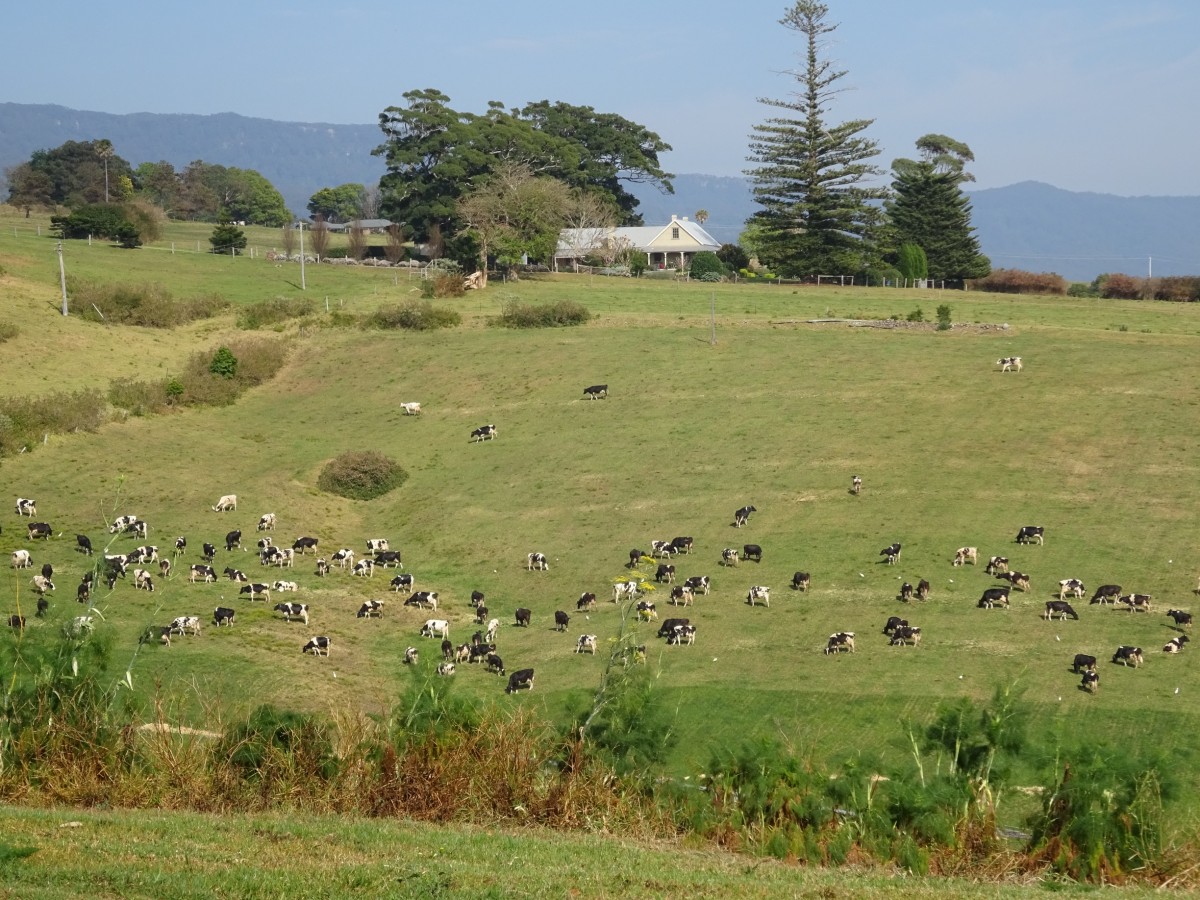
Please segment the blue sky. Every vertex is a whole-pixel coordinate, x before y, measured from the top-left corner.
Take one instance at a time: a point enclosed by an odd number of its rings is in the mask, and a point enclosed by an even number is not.
[[[6,15],[5,70],[0,99],[109,112],[230,113],[292,121],[371,124],[408,89],[434,87],[450,95],[454,108],[481,113],[492,98],[510,107],[541,99],[561,100],[621,114],[656,130],[674,149],[663,160],[673,173],[740,174],[751,126],[771,114],[758,97],[784,98],[797,84],[785,71],[800,64],[801,39],[777,23],[788,4],[782,0],[612,0],[586,4],[541,0],[444,0],[440,3],[249,0],[196,3],[90,2],[23,3]],[[1200,82],[1200,4],[1194,0],[827,0],[830,21],[839,24],[826,53],[847,73],[828,120],[875,119],[867,134],[881,144],[880,165],[913,153],[914,139],[930,131],[947,134],[971,145],[978,188],[1036,179],[1070,190],[1136,195],[1200,195],[1195,94]]]

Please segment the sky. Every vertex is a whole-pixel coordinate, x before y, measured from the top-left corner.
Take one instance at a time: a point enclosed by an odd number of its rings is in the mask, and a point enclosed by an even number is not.
[[[616,113],[656,131],[673,149],[660,159],[670,173],[742,174],[752,127],[775,113],[760,98],[784,99],[799,86],[789,71],[802,65],[803,38],[778,23],[790,3],[780,0],[608,0],[600,4],[537,0],[444,0],[437,4],[373,0],[211,0],[199,3],[58,0],[18,5],[6,15],[5,73],[0,99],[112,113],[233,113],[286,121],[371,125],[411,89],[438,88],[459,111],[482,113],[491,99],[511,108],[547,98]],[[944,133],[971,146],[977,189],[1035,180],[1069,190],[1126,195],[1200,195],[1195,97],[1200,78],[1200,1],[1186,0],[827,0],[829,22],[838,24],[822,53],[846,74],[826,113],[829,123],[873,118],[864,135],[880,143],[879,166],[915,153],[914,141],[925,133]]]

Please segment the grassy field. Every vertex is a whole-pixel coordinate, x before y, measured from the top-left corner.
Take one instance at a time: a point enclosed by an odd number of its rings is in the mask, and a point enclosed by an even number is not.
[[[857,755],[885,767],[905,752],[904,722],[925,722],[943,698],[988,698],[997,684],[1018,683],[1034,712],[1034,732],[1047,751],[1083,737],[1171,753],[1194,774],[1200,681],[1193,650],[1171,658],[1157,649],[1176,633],[1164,610],[1197,606],[1200,423],[1200,309],[1190,305],[854,289],[697,285],[561,276],[524,280],[451,302],[467,320],[452,332],[379,334],[325,326],[324,317],[279,331],[293,351],[282,375],[232,406],[115,423],[92,435],[51,436],[46,447],[0,462],[7,491],[0,554],[24,547],[57,569],[48,629],[83,611],[71,599],[87,561],[72,548],[76,531],[101,544],[106,521],[129,512],[147,519],[160,552],[186,534],[189,564],[233,527],[251,535],[260,513],[278,514],[280,542],[311,533],[326,552],[387,536],[422,589],[439,590],[456,644],[471,636],[470,591],[481,590],[502,624],[498,644],[508,668],[536,667],[537,690],[507,698],[501,679],[461,665],[455,690],[506,705],[531,705],[556,722],[595,689],[603,658],[572,653],[579,633],[615,636],[620,612],[604,601],[587,617],[573,613],[581,591],[608,597],[632,547],[691,534],[696,550],[675,561],[681,576],[709,574],[714,591],[685,613],[699,626],[695,647],[664,647],[641,625],[678,740],[669,768],[680,777],[705,771],[712,750],[769,733],[823,760]],[[400,661],[408,645],[421,647],[421,672],[433,672],[437,643],[416,636],[426,613],[402,608],[385,575],[315,577],[310,556],[294,572],[262,571],[248,551],[217,557],[256,576],[297,580],[313,624],[286,624],[265,605],[239,599],[232,584],[191,585],[178,573],[151,595],[123,583],[95,600],[142,705],[162,697],[173,719],[202,726],[213,703],[229,718],[264,700],[320,711],[346,705],[383,712],[409,681]],[[0,218],[1,318],[19,322],[22,334],[0,347],[6,394],[106,385],[115,376],[172,373],[194,349],[214,347],[236,332],[232,315],[169,332],[100,326],[58,315],[55,242],[21,232],[26,220]],[[163,281],[177,296],[216,291],[236,304],[299,294],[297,270],[254,259],[168,252],[161,245],[132,253],[72,241],[65,252],[72,274],[96,280]],[[322,463],[351,448],[391,453],[412,475],[401,491],[369,503],[340,500],[314,488]],[[357,313],[414,296],[415,283],[390,271],[308,268],[308,296]],[[1148,616],[1081,604],[1081,621],[1045,623],[1039,614],[1067,576],[1155,596]],[[484,326],[506,300],[578,299],[599,316],[585,328],[518,333]],[[138,650],[140,631],[185,613],[209,617],[216,604],[237,606],[237,626]],[[944,304],[965,327],[949,332],[805,324],[809,318],[880,318]],[[1006,555],[1034,584],[1006,610],[976,610],[988,555]],[[31,547],[11,506],[14,496],[30,497],[62,537]],[[0,581],[0,612],[31,611],[28,573],[10,570]],[[879,630],[896,613],[924,628],[920,649],[889,648]],[[1103,658],[1099,694],[1083,694],[1068,667],[1076,651]],[[1142,671],[1106,664],[1118,643],[1145,646],[1150,660]],[[859,652],[832,658],[820,653],[831,631],[856,631]],[[764,562],[721,567],[720,550],[761,543]],[[923,578],[934,586],[928,603],[898,602],[899,584]],[[334,639],[329,660],[300,656],[300,644],[318,632]],[[1021,524],[1045,525],[1046,546],[1017,546],[1012,539]],[[353,613],[365,598],[389,600],[384,620],[358,620]],[[746,589],[755,583],[772,587],[770,610],[745,604]],[[500,428],[495,442],[469,444],[469,430],[488,421]],[[978,546],[980,566],[952,568],[955,548]],[[1025,372],[1001,375],[993,361],[1011,353],[1025,358]],[[750,502],[760,510],[745,529],[731,528],[732,510]],[[221,515],[208,508],[224,493],[239,494],[239,511]],[[905,547],[896,567],[884,565],[878,551],[895,540]],[[796,569],[813,573],[809,593],[786,589]],[[176,226],[175,241],[206,238],[205,226]],[[609,383],[607,401],[584,401],[583,386]],[[527,572],[525,555],[546,552],[550,571]],[[552,630],[555,609],[573,614],[567,635]],[[534,610],[531,629],[512,625],[517,606]],[[400,401],[422,401],[422,417],[400,416]],[[860,497],[847,493],[853,473],[866,482]],[[717,344],[710,344],[709,304],[715,305]],[[674,614],[663,591],[656,594],[660,616]]]

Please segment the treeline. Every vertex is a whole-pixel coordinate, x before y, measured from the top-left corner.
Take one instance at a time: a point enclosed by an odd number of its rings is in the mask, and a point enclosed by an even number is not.
[[[1109,299],[1154,300],[1177,302],[1200,302],[1200,276],[1137,277],[1119,273],[1102,274],[1089,283],[1079,282],[1071,283],[1055,273],[1037,273],[1014,269],[999,269],[991,272],[987,277],[970,281],[971,289],[991,292],[1088,297]]]

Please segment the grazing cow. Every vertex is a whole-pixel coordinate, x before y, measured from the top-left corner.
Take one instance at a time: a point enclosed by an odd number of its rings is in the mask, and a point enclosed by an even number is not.
[[[667,618],[660,626],[657,633],[657,637],[666,637],[673,633],[674,629],[679,626],[691,624],[689,618]]]
[[[1073,578],[1064,579],[1059,582],[1060,588],[1059,599],[1064,599],[1069,594],[1078,599],[1082,598],[1086,591],[1084,584],[1081,580]]]
[[[854,636],[854,632],[837,632],[829,636],[824,652],[827,655],[838,653],[844,651],[855,652]]]
[[[115,534],[127,530],[136,524],[138,517],[134,515],[124,515],[116,518],[111,524],[109,530],[109,534]]]
[[[953,566],[960,566],[969,562],[972,566],[977,564],[978,551],[976,547],[962,547],[955,551],[955,556],[953,562]]]
[[[420,632],[420,636],[428,637],[432,638],[437,637],[444,639],[448,639],[450,626],[448,620],[434,619],[428,619],[421,627]]]
[[[409,593],[412,593],[415,582],[413,574],[402,574],[392,578],[389,585],[397,592],[404,590]]]
[[[455,672],[455,663],[451,661],[445,661],[438,665],[435,673],[440,676],[452,676]]]
[[[259,552],[260,556],[266,551],[270,550],[275,551],[279,549],[273,546],[273,538],[270,536],[263,536],[256,541],[256,546]]]
[[[31,517],[37,514],[36,504],[35,500],[26,498],[16,498],[16,514],[19,516],[26,516]]]
[[[316,656],[329,656],[331,647],[331,642],[329,636],[315,636],[308,641],[302,648],[302,653],[312,652]]]
[[[494,653],[496,649],[495,645],[485,643],[481,640],[477,641],[473,641],[470,645],[463,645],[468,648],[467,661],[472,664],[483,662],[489,654]]]
[[[511,694],[523,688],[527,688],[532,691],[534,680],[534,670],[531,668],[520,670],[513,673],[509,676],[509,680],[505,690],[506,694]]]
[[[181,535],[182,536],[177,537],[174,543],[173,555],[177,557],[183,554],[186,549],[187,545],[186,537]]]
[[[1148,612],[1152,607],[1152,597],[1148,595],[1133,593],[1119,597],[1117,602],[1126,606],[1129,612],[1137,612],[1135,611]]]
[[[49,563],[44,563],[41,569],[42,576],[47,579],[52,579],[54,571],[53,565]]]
[[[1093,669],[1083,671],[1081,678],[1081,687],[1088,692],[1093,694],[1097,691],[1100,678],[1099,673]]]
[[[27,568],[32,568],[33,564],[31,555],[28,550],[20,549],[12,552],[11,558],[12,560],[11,566],[16,569]]]
[[[794,573],[791,583],[792,590],[805,591],[809,589],[811,581],[810,574],[806,572],[798,571]]]
[[[531,622],[531,610],[526,608],[518,608],[515,612],[516,625],[522,627],[528,627]]]
[[[931,586],[928,580],[924,579],[920,579],[916,589],[916,596],[918,600],[924,601],[928,600],[931,592]]]
[[[212,508],[213,511],[221,512],[230,511],[236,511],[237,505],[237,495],[223,495]]]
[[[374,569],[374,560],[367,558],[363,558],[354,564],[352,572],[354,576],[363,577],[373,577]]]
[[[323,558],[317,558],[316,562],[315,575],[322,577],[329,575],[330,566],[327,560]]]
[[[900,601],[908,602],[912,600],[914,593],[914,588],[912,584],[908,582],[905,582],[901,585],[899,597]]]
[[[301,536],[295,540],[292,547],[293,551],[305,554],[308,549],[312,549],[316,554],[319,541],[315,537]]]
[[[998,359],[996,364],[1001,366],[1001,373],[1012,371],[1019,372],[1023,369],[1021,357],[1011,356],[1013,357],[1005,357]]]
[[[753,504],[737,509],[734,514],[734,527],[741,527],[746,525],[751,514],[757,511]]]
[[[896,542],[880,551],[879,555],[886,557],[886,563],[892,565],[896,563],[901,553],[901,544]]]
[[[281,613],[286,621],[300,620],[307,626],[309,621],[308,604],[293,602],[284,602],[274,605],[273,611]]]
[[[502,658],[494,652],[490,652],[484,657],[486,671],[493,672],[501,677],[506,674]]]
[[[8,623],[9,627],[21,630],[25,628],[26,621],[24,616],[16,615],[14,614],[9,616]]]
[[[851,493],[858,496],[861,492],[863,482],[860,476],[854,475],[852,479]]]
[[[567,612],[559,610],[554,613],[555,627],[556,631],[565,632],[569,625],[570,618]]]
[[[471,431],[471,442],[480,442],[493,439],[498,435],[498,430],[494,424],[488,424],[479,427]]]
[[[1027,525],[1020,528],[1015,539],[1015,543],[1027,544],[1036,542],[1039,546],[1044,543],[1044,526],[1031,526]]]
[[[721,561],[723,565],[735,567],[739,565],[739,551],[734,548],[726,548],[722,550],[722,556]]]
[[[282,552],[280,548],[267,544],[259,552],[260,565],[273,565],[278,564]]]
[[[32,541],[39,538],[47,540],[52,536],[53,530],[50,524],[42,522],[27,524],[28,539]]]
[[[885,635],[891,636],[897,629],[908,625],[908,621],[897,616],[890,616],[887,621],[882,632]]]
[[[442,660],[449,661],[453,659],[455,650],[453,643],[448,639],[442,639],[441,648]]]
[[[600,385],[594,385],[586,387],[583,391],[584,396],[590,400],[606,398],[608,393],[608,384],[602,384]]]
[[[1007,581],[1014,587],[1024,592],[1028,592],[1031,588],[1029,576],[1020,572],[1006,572],[996,575],[998,579]]]
[[[684,580],[684,586],[691,590],[694,594],[701,593],[707,596],[710,590],[710,581],[708,576],[692,576]]]
[[[170,634],[179,634],[185,636],[189,634],[199,636],[201,633],[201,621],[199,617],[195,616],[179,616],[174,619],[168,627]]]
[[[420,591],[414,592],[404,601],[404,606],[412,606],[418,608],[424,608],[428,607],[431,611],[437,611],[439,600],[439,596],[438,592],[432,591]]]
[[[1095,656],[1080,653],[1075,655],[1072,666],[1072,670],[1074,674],[1079,674],[1084,670],[1094,670],[1098,661]]]
[[[751,560],[761,563],[762,559],[762,548],[756,544],[746,544],[743,548],[742,559]]]
[[[419,652],[417,648],[409,645],[406,649],[402,662],[406,665],[416,665],[419,661]]]
[[[639,601],[636,608],[637,615],[640,621],[647,621],[658,618],[655,604],[648,601]]]
[[[454,662],[467,662],[471,661],[471,656],[472,646],[468,644],[459,645],[455,650],[454,657]]]
[[[353,567],[355,558],[354,551],[348,548],[341,548],[334,553],[330,558],[331,564],[335,564],[340,568],[344,569],[348,567]]]
[[[88,556],[93,556],[93,548],[89,537],[82,534],[76,534],[77,549]]]
[[[527,570],[533,570],[548,571],[549,566],[546,556],[539,552],[532,552],[527,555]]]
[[[202,546],[202,558],[208,563],[212,563],[215,557],[217,551],[215,545],[205,542]]]
[[[1118,647],[1112,658],[1112,663],[1120,663],[1126,666],[1139,667],[1144,663],[1144,660],[1141,648],[1131,646],[1123,645]]]
[[[421,415],[421,402],[402,402],[400,405],[402,410],[405,415]]]
[[[258,599],[270,602],[270,590],[268,585],[259,583],[245,584],[240,590],[238,594],[248,594],[251,601]]]
[[[999,606],[1009,607],[1010,588],[989,588],[984,591],[977,604],[977,608],[984,609],[989,609]]]
[[[383,550],[376,553],[374,560],[375,565],[385,568],[393,566],[403,569],[403,565],[400,551]]]
[[[136,537],[143,539],[148,538],[148,523],[142,520],[136,520],[126,528],[126,533],[131,534]]]
[[[44,618],[49,608],[49,601],[43,596],[38,598],[36,605],[36,618]]]
[[[1123,588],[1119,585],[1113,584],[1107,584],[1099,587],[1093,595],[1090,601],[1091,604],[1097,604],[1105,605],[1111,603],[1115,603],[1121,594]]]
[[[127,573],[128,557],[123,555],[107,555],[104,557],[106,566],[110,574],[114,572],[120,577],[124,577]]]
[[[769,608],[769,598],[770,588],[767,586],[752,586],[747,593],[747,601],[749,605],[754,606],[757,600],[761,600],[765,607]]]
[[[298,583],[291,581],[283,581],[282,580],[273,582],[271,589],[280,592],[298,592]]]
[[[92,582],[88,580],[84,580],[78,585],[76,598],[78,603],[89,603],[91,596],[91,592]]]
[[[997,556],[991,556],[984,572],[990,575],[996,575],[1008,572],[1009,568],[1009,561],[1007,557]]]
[[[1182,610],[1170,609],[1165,614],[1173,619],[1177,627],[1190,627],[1193,623],[1193,617],[1191,613]]]
[[[681,553],[690,555],[694,542],[692,536],[678,536],[671,539],[671,546],[674,553]]]
[[[138,568],[134,572],[134,588],[146,590],[153,593],[155,589],[150,571]]]
[[[1170,653],[1176,653],[1180,652],[1184,649],[1184,645],[1189,642],[1190,638],[1186,635],[1179,635],[1166,643],[1163,647],[1163,652]]]
[[[597,635],[591,634],[584,634],[579,636],[574,651],[577,654],[586,652],[594,656],[597,651],[597,644],[598,640]]]
[[[595,593],[589,592],[583,592],[577,602],[576,607],[578,612],[594,608],[597,598]]]
[[[234,530],[227,533],[225,539],[226,551],[230,552],[236,547],[240,548],[242,533],[240,530]]]
[[[272,512],[261,515],[256,527],[258,531],[274,530],[277,522],[277,516]]]
[[[215,571],[211,566],[200,564],[194,564],[189,567],[189,580],[193,583],[200,579],[206,583],[214,582],[218,579]]]
[[[921,628],[918,626],[905,625],[895,629],[889,642],[889,646],[902,646],[911,645],[915,647],[919,645],[921,640]]]
[[[613,602],[616,603],[626,598],[633,599],[637,597],[639,592],[639,583],[635,580],[628,580],[630,581],[616,582],[613,586]]]
[[[499,619],[493,618],[488,621],[485,634],[485,641],[488,643],[494,643],[500,623]]]
[[[668,540],[651,540],[651,556],[654,558],[669,558],[676,552],[672,543]]]
[[[128,554],[130,563],[146,563],[158,561],[158,550],[157,546],[142,545],[136,548]]]
[[[248,583],[250,580],[248,576],[239,570],[227,566],[223,571],[222,574],[232,582],[243,583]]]
[[[632,569],[638,566],[642,557],[646,556],[644,551],[635,548],[630,550],[628,554],[629,561],[628,568]]]
[[[671,592],[670,598],[673,605],[691,605],[694,601],[694,591],[685,585],[676,585]]]
[[[51,580],[41,575],[35,575],[31,582],[34,590],[37,594],[42,595],[55,590],[55,586]]]
[[[380,551],[386,551],[390,549],[388,540],[383,538],[376,539],[368,539],[366,542],[367,551],[373,553]]]
[[[1057,618],[1064,621],[1067,617],[1078,620],[1079,616],[1070,603],[1064,600],[1046,601],[1043,617],[1048,621]]]
[[[219,627],[224,626],[233,626],[236,613],[235,609],[226,607],[219,606],[215,608],[213,620],[215,626]]]
[[[159,560],[159,571],[161,576],[165,578],[170,575],[172,567],[171,559],[163,558]]]
[[[670,645],[676,645],[681,646],[685,644],[690,645],[694,645],[697,627],[691,624],[677,625],[668,636],[666,641]]]
[[[478,590],[473,590],[470,598],[470,602],[473,607],[478,608],[487,599],[484,593]]]

